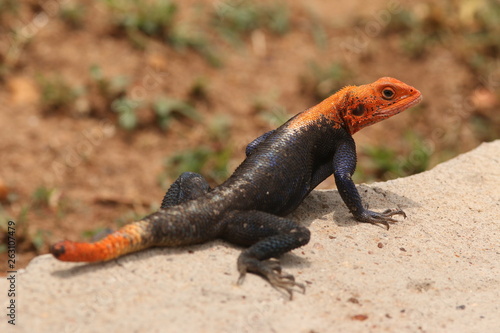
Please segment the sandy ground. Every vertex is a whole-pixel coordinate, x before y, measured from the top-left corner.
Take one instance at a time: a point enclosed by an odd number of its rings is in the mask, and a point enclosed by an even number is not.
[[[309,244],[284,256],[282,262],[285,270],[307,285],[307,294],[296,293],[292,301],[257,276],[249,275],[243,285],[237,286],[236,259],[240,249],[220,241],[179,249],[153,249],[130,255],[108,263],[91,265],[62,263],[47,255],[37,257],[15,276],[15,326],[9,325],[4,314],[0,323],[0,331],[5,332],[327,332],[500,332],[500,262],[499,253],[500,225],[500,141],[494,141],[440,165],[429,171],[409,177],[386,182],[359,186],[361,194],[372,210],[379,210],[400,206],[409,216],[389,229],[354,222],[336,191],[314,191],[294,215],[312,230],[312,238]],[[6,314],[8,302],[5,298],[10,283],[3,278],[0,282],[1,307]]]

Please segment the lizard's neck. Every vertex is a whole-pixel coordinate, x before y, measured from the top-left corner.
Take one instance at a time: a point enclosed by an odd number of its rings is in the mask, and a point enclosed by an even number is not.
[[[321,102],[296,116],[291,122],[289,122],[287,127],[291,129],[297,129],[316,124],[318,124],[320,120],[326,119],[332,122],[334,128],[339,128],[343,127],[350,131],[343,120],[348,101],[349,94],[352,87],[348,86],[327,98]]]

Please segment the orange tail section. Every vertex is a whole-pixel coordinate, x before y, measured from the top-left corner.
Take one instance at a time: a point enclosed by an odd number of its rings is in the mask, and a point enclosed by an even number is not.
[[[151,222],[143,221],[138,221],[127,225],[97,242],[93,243],[87,243],[67,241],[61,241],[51,246],[50,251],[56,258],[62,261],[73,262],[95,262],[111,260],[125,254],[147,248],[153,245],[148,240],[147,230],[146,226]]]

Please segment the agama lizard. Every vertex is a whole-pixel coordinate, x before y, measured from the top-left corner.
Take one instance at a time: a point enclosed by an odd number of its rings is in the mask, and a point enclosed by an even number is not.
[[[169,188],[158,211],[124,227],[94,243],[62,241],[53,245],[49,251],[61,261],[86,262],[107,261],[125,254],[156,246],[176,247],[200,243],[219,238],[235,244],[247,247],[239,256],[237,266],[240,276],[238,282],[242,282],[247,272],[258,274],[267,279],[273,287],[282,289],[292,295],[292,290],[298,287],[304,290],[303,285],[295,281],[292,275],[282,273],[279,261],[271,259],[308,243],[311,234],[308,229],[285,216],[297,208],[306,196],[325,179],[333,174],[340,196],[357,221],[389,226],[389,222],[395,222],[394,215],[406,216],[402,209],[389,209],[381,213],[373,212],[364,208],[359,194],[351,178],[356,166],[356,150],[352,135],[364,127],[395,115],[420,102],[421,94],[418,90],[394,78],[384,77],[370,84],[346,87],[309,109],[297,114],[277,129],[267,132],[250,143],[246,149],[246,158],[230,177],[221,185],[212,189],[201,175],[185,172]]]

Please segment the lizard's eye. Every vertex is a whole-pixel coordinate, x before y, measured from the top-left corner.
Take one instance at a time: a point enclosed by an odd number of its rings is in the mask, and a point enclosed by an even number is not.
[[[382,97],[387,100],[389,100],[393,98],[395,94],[395,91],[391,88],[387,87],[382,90]]]

